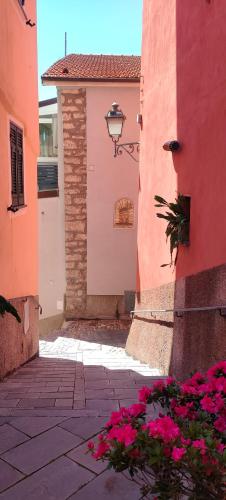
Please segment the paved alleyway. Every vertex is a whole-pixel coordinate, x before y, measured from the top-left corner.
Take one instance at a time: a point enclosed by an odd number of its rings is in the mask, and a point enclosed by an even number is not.
[[[50,335],[40,341],[40,357],[33,360],[3,381],[0,386],[0,499],[11,500],[64,500],[68,499],[83,500],[91,500],[95,494],[98,500],[135,500],[139,498],[139,491],[134,483],[125,479],[122,475],[106,470],[106,464],[94,460],[85,453],[87,440],[99,433],[110,412],[137,401],[137,392],[142,385],[152,383],[154,378],[158,377],[158,372],[132,359],[126,355],[124,347],[127,334],[125,328],[120,330],[113,329],[114,325],[103,325],[97,330],[97,325],[90,322],[86,323],[70,322],[66,328]]]

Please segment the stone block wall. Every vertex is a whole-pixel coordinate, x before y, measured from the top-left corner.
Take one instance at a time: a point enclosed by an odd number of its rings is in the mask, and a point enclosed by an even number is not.
[[[87,154],[86,131],[86,89],[74,89],[62,90],[61,97],[63,131],[64,153],[64,185],[65,207],[65,239],[66,293],[65,314],[67,319],[78,316],[84,316],[86,311],[87,293]]]
[[[187,377],[194,371],[205,371],[213,364],[226,358],[226,344],[225,340],[226,324],[226,316],[221,316],[220,310],[187,312],[178,317],[171,312],[163,313],[146,314],[142,312],[135,314],[127,341],[126,348],[128,353],[143,362],[147,362],[153,368],[158,368],[163,375],[170,374],[180,379]],[[225,307],[226,303],[226,264],[178,280],[151,290],[146,290],[137,294],[135,310],[155,309],[177,309],[220,306]]]

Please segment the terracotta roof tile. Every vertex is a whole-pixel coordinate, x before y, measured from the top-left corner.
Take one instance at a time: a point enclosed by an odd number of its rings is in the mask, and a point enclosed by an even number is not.
[[[58,80],[95,80],[99,81],[103,80],[124,81],[139,81],[140,75],[140,68],[141,60],[140,56],[110,55],[95,55],[91,54],[87,55],[79,54],[71,54],[55,62],[42,76],[43,81],[55,79]]]

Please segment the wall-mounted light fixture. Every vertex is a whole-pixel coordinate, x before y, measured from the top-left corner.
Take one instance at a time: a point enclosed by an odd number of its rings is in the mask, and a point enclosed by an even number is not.
[[[118,104],[114,102],[111,109],[108,112],[105,117],[107,125],[108,133],[112,140],[114,144],[114,158],[122,154],[123,150],[127,152],[131,157],[134,161],[138,162],[138,160],[134,157],[133,153],[139,153],[139,142],[121,143],[117,143],[122,135],[122,131],[124,122],[126,117],[120,109]]]
[[[181,150],[181,144],[176,140],[170,140],[172,141],[167,141],[167,142],[163,144],[163,149],[167,151],[175,152],[179,150],[180,148]]]

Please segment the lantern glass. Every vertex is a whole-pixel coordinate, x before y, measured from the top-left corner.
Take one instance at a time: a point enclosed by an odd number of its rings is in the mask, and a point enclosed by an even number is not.
[[[123,122],[124,124],[125,117],[122,111],[118,109],[118,104],[114,103],[112,105],[112,109],[109,111],[105,117],[107,124],[109,136],[115,141],[118,141],[122,134]]]
[[[121,117],[117,117],[117,116],[115,117],[108,117],[107,122],[109,135],[112,137],[118,136],[116,137],[121,137],[122,134],[123,120]]]

